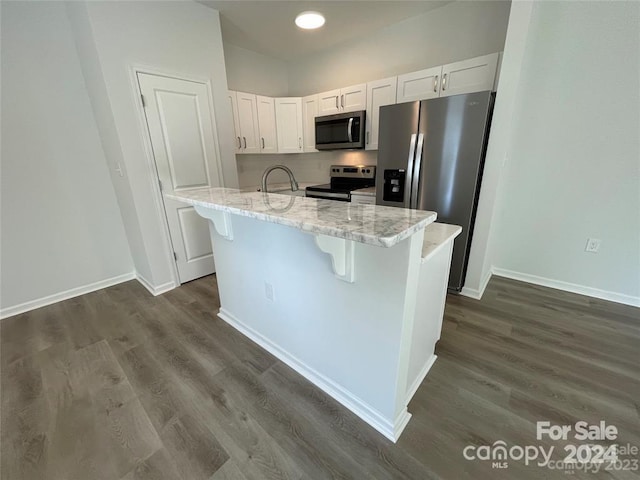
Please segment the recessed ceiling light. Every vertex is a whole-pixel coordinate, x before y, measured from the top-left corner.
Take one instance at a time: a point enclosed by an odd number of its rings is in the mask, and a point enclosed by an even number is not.
[[[323,15],[317,12],[307,11],[303,12],[296,17],[295,22],[298,27],[305,29],[315,29],[320,27],[324,25],[325,19]]]

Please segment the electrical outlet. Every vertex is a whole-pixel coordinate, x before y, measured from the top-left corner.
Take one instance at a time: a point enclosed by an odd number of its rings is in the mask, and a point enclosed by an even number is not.
[[[273,285],[267,282],[265,282],[265,295],[267,299],[273,302],[274,300],[274,292]]]
[[[598,253],[600,247],[602,242],[600,239],[592,238],[588,238],[585,248],[586,253],[587,252],[594,253]]]

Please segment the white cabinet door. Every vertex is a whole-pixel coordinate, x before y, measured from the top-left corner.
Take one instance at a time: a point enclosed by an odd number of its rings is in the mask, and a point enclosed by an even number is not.
[[[366,109],[366,84],[359,84],[353,86],[329,91],[318,94],[318,101],[319,105],[318,112],[319,115],[327,115],[345,112],[357,111]]]
[[[380,106],[394,104],[396,99],[397,76],[384,79],[379,80],[367,83],[367,92],[366,131],[366,139],[365,148],[368,150],[378,150],[379,112]]]
[[[442,68],[442,79],[441,92],[440,96],[447,96],[488,90],[493,91],[497,67],[499,53],[496,53],[445,65]]]
[[[256,95],[240,92],[236,92],[238,119],[240,130],[240,135],[242,143],[242,149],[240,153],[260,153],[258,118],[257,115]]]
[[[147,74],[138,73],[138,82],[145,101],[144,111],[158,174],[164,192],[178,192],[184,189],[199,187],[221,187],[219,159],[216,152],[218,139],[214,127],[212,106],[207,84]],[[215,268],[208,221],[197,214],[192,206],[162,196],[180,284],[214,272]]]
[[[340,97],[341,93],[340,89],[336,89],[318,94],[318,100],[319,104],[318,113],[320,115],[328,115],[335,114],[340,112]]]
[[[235,152],[240,154],[242,150],[242,143],[238,115],[236,93],[235,91],[228,91],[228,97],[232,114],[234,140]]]
[[[303,138],[302,99],[299,97],[290,97],[286,98],[276,98],[276,105],[277,132],[278,142],[278,153],[298,153],[303,151]]]
[[[340,111],[347,112],[365,110],[367,105],[367,84],[358,84],[350,87],[342,88],[340,92]]]
[[[258,126],[260,140],[259,145],[261,153],[277,153],[276,118],[274,98],[256,95],[257,106]]]
[[[398,76],[397,89],[397,103],[410,102],[410,101],[423,100],[438,97],[440,94],[440,84],[442,77],[442,66],[438,66],[431,68],[409,73]]]
[[[315,118],[318,114],[318,95],[311,95],[302,98],[303,120],[303,152],[318,152],[315,148]]]

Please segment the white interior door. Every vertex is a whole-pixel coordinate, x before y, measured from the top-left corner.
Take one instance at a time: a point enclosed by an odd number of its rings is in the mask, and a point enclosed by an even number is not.
[[[147,74],[138,73],[138,79],[145,106],[145,114],[160,182],[163,193],[174,192],[189,188],[215,186],[221,186],[217,147],[217,135],[214,128],[212,109],[207,84]],[[215,269],[208,222],[197,214],[192,207],[183,203],[168,199],[162,196],[180,282],[183,283],[213,273]]]

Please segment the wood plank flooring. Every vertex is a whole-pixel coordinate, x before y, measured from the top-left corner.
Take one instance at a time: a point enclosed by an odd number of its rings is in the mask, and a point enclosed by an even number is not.
[[[465,445],[491,445],[500,439],[511,445],[556,445],[555,459],[564,458],[563,442],[536,441],[536,420],[546,420],[558,424],[605,421],[619,427],[618,443],[640,446],[640,317],[638,309],[494,277],[482,301],[449,295],[437,361],[408,408],[413,416],[400,440],[394,445],[313,385],[216,317],[219,304],[214,276],[197,280],[159,297],[152,297],[135,280],[1,321],[1,479],[6,480],[41,479],[54,480],[118,480],[327,479],[509,479],[568,478],[566,473],[510,460],[506,469],[493,469],[490,462],[462,458]],[[618,470],[595,473],[575,471],[570,478],[640,478],[639,472]]]

